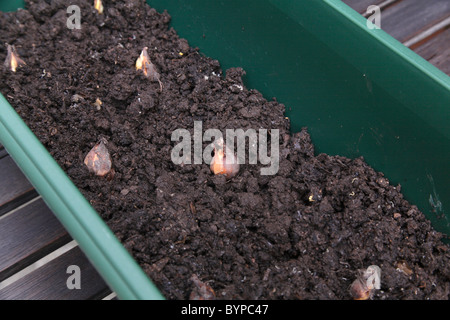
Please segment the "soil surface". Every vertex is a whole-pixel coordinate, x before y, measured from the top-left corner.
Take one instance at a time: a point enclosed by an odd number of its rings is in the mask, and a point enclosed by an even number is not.
[[[274,99],[268,102],[258,91],[247,89],[242,81],[243,69],[235,68],[222,72],[219,62],[202,55],[169,27],[169,13],[159,13],[141,1],[106,1],[103,14],[98,14],[89,1],[27,1],[27,10],[0,14],[0,62],[7,57],[6,43],[13,45],[26,64],[13,72],[4,66],[0,67],[0,90],[167,298],[172,299],[206,298],[229,299],[352,299],[349,288],[360,270],[375,264],[381,268],[381,289],[372,291],[371,299],[448,299],[450,292],[450,253],[448,245],[441,242],[443,235],[433,230],[425,216],[403,198],[400,186],[393,186],[382,173],[374,171],[362,158],[354,159],[315,153],[307,129],[291,135],[289,119],[284,116],[285,107]],[[275,176],[260,175],[261,165],[242,165],[238,175],[228,180],[223,176],[212,174],[208,164],[175,165],[171,160],[171,151],[178,142],[170,141],[174,129],[185,128],[193,134],[194,121],[202,121],[203,129],[278,129],[280,133],[280,169]],[[83,162],[86,155],[102,139],[111,155],[113,170],[103,178],[92,174]],[[158,70],[162,87],[135,69],[135,62],[144,47],[148,47],[149,57]],[[81,29],[67,29],[68,5],[79,5],[81,14]]]

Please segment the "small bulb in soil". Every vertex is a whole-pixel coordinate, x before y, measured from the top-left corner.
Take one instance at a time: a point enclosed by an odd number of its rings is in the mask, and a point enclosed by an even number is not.
[[[97,110],[101,110],[101,107],[103,103],[102,102],[99,98],[97,98],[93,105],[95,106]]]
[[[162,83],[160,80],[160,76],[157,70],[155,65],[151,62],[147,51],[149,47],[144,47],[139,57],[136,61],[136,70],[142,70],[145,76],[151,80],[152,81],[158,81],[158,82],[160,86],[160,90],[162,91]]]
[[[362,281],[358,278],[352,284],[350,288],[350,293],[354,300],[366,300],[370,298],[371,292]]]
[[[311,191],[308,197],[309,202],[321,201],[322,199],[322,190],[316,187],[312,187],[311,190]]]
[[[92,172],[98,176],[104,176],[111,171],[112,164],[110,156],[105,144],[105,142],[102,138],[102,140],[94,146],[86,156],[84,160],[84,164],[86,165],[90,172]]]
[[[102,14],[104,9],[103,6],[102,1],[100,0],[94,0],[94,7],[100,15],[101,14]]]
[[[7,45],[7,56],[4,64],[6,68],[11,70],[12,72],[16,72],[16,69],[19,67],[26,65],[26,64],[19,56],[16,51],[15,47],[8,44]]]
[[[214,300],[216,297],[214,290],[207,284],[201,281],[196,274],[193,274],[190,279],[194,285],[194,288],[190,295],[189,299],[192,300]]]
[[[413,274],[413,270],[409,267],[406,261],[402,260],[396,263],[396,270],[401,272],[408,276],[411,276]]]
[[[217,141],[215,149],[214,147],[215,154],[210,164],[210,168],[212,172],[216,175],[225,175],[229,179],[237,175],[239,171],[239,164],[237,163],[237,159],[233,152],[227,149],[223,142],[222,137]]]
[[[372,297],[374,290],[380,289],[380,285],[381,269],[375,265],[371,265],[365,270],[360,270],[359,275],[355,281],[354,281],[350,287],[350,293],[352,297],[356,300],[366,300]]]

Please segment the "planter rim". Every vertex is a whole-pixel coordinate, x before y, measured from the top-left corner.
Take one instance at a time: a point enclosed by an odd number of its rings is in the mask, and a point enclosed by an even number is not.
[[[0,141],[22,171],[69,233],[77,242],[89,260],[110,287],[120,299],[126,300],[143,299],[156,300],[165,299],[160,292],[118,240],[110,229],[53,158],[4,97],[0,93]]]

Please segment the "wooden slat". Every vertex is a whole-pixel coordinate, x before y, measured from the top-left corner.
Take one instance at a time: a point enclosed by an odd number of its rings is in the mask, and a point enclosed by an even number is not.
[[[442,32],[447,28],[450,27],[450,16],[447,18],[425,30],[420,33],[412,38],[408,39],[407,41],[403,42],[404,45],[412,49],[414,49],[418,47],[435,36]]]
[[[22,207],[16,211],[6,215],[0,218],[0,281],[1,281],[48,254],[71,240],[67,232],[41,198],[35,201]]]
[[[381,28],[402,43],[450,16],[450,0],[403,0],[383,11],[381,17]]]
[[[76,247],[16,281],[0,290],[0,300],[4,299],[13,300],[74,300],[97,299],[102,298],[111,292],[109,288],[78,247]],[[80,269],[80,273],[81,289],[69,289],[67,286],[67,280],[73,273],[67,273],[67,268],[72,265],[77,265]]]
[[[31,184],[26,178],[14,162],[10,155],[0,159],[0,216],[37,196],[37,193]]]
[[[450,75],[450,60],[449,56],[450,44],[448,25],[450,17],[450,0],[431,0],[427,1],[417,0],[341,0],[345,3],[363,15],[365,15],[368,5],[378,5],[382,10],[381,21],[381,25],[384,30],[403,43],[444,72]]]
[[[450,28],[448,28],[431,39],[424,43],[420,46],[414,49],[415,52],[420,55],[445,73],[450,75]]]

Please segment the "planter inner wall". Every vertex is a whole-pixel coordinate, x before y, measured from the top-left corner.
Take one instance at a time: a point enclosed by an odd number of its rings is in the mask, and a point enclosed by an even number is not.
[[[285,105],[294,132],[307,125],[317,151],[352,158],[362,156],[375,169],[383,172],[392,184],[401,184],[404,197],[425,213],[437,230],[450,235],[450,165],[450,78],[415,53],[381,30],[369,29],[364,18],[339,0],[319,1],[231,0],[227,1],[177,0],[148,0],[149,4],[159,11],[168,10],[172,17],[172,25],[178,33],[204,54],[220,61],[224,71],[230,67],[243,67],[247,73],[245,81],[247,87],[259,90],[268,99],[274,97]]]

